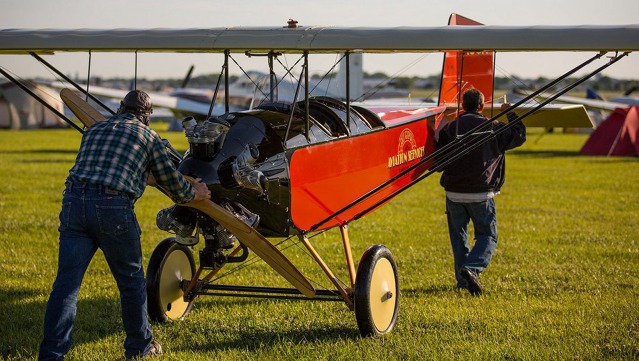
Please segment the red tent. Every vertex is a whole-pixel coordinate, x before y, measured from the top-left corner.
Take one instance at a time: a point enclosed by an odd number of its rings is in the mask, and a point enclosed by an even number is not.
[[[580,154],[585,155],[631,156],[635,156],[639,155],[639,106],[634,106],[629,108],[618,108],[613,111],[608,118],[599,125],[591,135],[580,151]]]

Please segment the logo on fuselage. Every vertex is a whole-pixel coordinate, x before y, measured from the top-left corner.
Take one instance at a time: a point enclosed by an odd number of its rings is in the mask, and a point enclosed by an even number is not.
[[[397,154],[393,155],[388,158],[388,168],[392,168],[417,159],[423,157],[425,153],[425,146],[418,147],[413,134],[410,129],[406,128],[401,132],[398,145]]]

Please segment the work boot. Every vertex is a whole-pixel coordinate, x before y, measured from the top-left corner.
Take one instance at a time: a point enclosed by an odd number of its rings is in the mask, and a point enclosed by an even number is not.
[[[460,271],[461,276],[467,283],[467,288],[470,294],[474,296],[482,295],[482,288],[478,276],[475,272],[467,268],[462,267]]]

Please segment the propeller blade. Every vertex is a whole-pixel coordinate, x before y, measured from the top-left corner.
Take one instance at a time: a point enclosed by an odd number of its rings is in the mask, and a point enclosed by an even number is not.
[[[312,299],[315,295],[315,290],[311,284],[291,262],[278,249],[256,230],[239,219],[222,207],[209,200],[193,201],[188,203],[179,205],[190,207],[199,210],[212,218],[236,236],[240,241],[281,275],[303,294]]]
[[[87,128],[95,123],[108,119],[103,115],[93,107],[81,98],[74,92],[67,88],[61,90],[60,95],[62,100]]]

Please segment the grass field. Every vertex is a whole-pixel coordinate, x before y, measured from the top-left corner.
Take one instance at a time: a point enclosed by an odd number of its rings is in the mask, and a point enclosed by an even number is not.
[[[367,246],[381,242],[391,249],[399,266],[401,290],[400,315],[395,329],[383,338],[360,338],[354,314],[341,303],[201,297],[190,315],[181,322],[152,325],[155,336],[165,349],[165,360],[299,360],[469,360],[601,360],[639,360],[639,158],[582,157],[576,153],[588,136],[581,134],[542,134],[531,131],[526,145],[508,154],[508,178],[497,200],[500,240],[493,262],[482,276],[485,292],[480,298],[456,290],[444,212],[444,194],[436,175],[415,186],[373,214],[351,224],[350,235],[356,261]],[[74,130],[48,130],[44,131],[0,132],[0,357],[7,359],[35,359],[41,335],[44,310],[56,270],[58,216],[64,180],[71,166],[81,138]],[[98,252],[89,269],[79,296],[78,314],[70,360],[114,360],[123,358],[123,331],[120,318],[118,290],[102,255]],[[170,204],[169,199],[150,188],[135,206],[143,232],[143,251],[146,265],[156,243],[168,235],[155,227],[155,213]],[[310,239],[342,280],[347,280],[338,232],[330,231]],[[259,261],[221,281],[231,283],[287,286],[280,277]],[[296,246],[283,251],[319,286],[329,287],[319,268]],[[181,133],[165,134],[179,150],[188,146]]]

